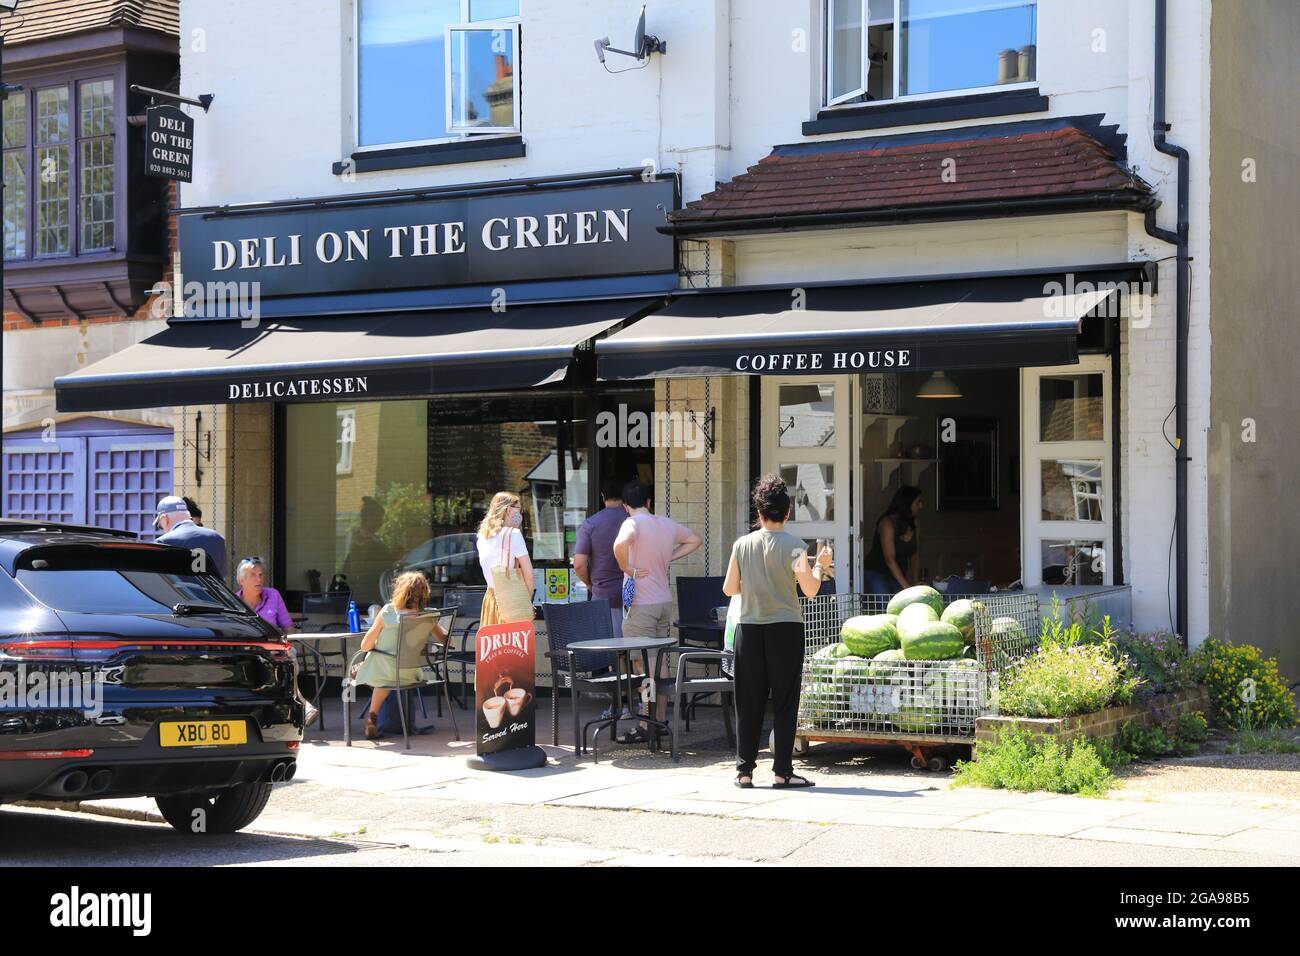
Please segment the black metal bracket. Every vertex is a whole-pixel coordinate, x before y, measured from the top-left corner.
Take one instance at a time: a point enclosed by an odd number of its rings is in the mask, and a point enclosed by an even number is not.
[[[202,94],[196,98],[188,97],[175,93],[142,86],[138,84],[132,84],[128,89],[132,92],[148,95],[151,99],[151,104],[158,98],[200,107],[206,112],[208,112],[215,94]]]
[[[694,410],[689,412],[691,420],[704,435],[708,443],[709,454],[713,454],[716,449],[715,431],[716,421],[716,408],[710,408],[701,422]]]
[[[204,444],[206,450],[200,447],[200,440],[202,412],[198,410],[195,417],[195,431],[193,440],[182,438],[183,447],[192,447],[195,451],[196,456],[195,469],[195,475],[196,485],[201,486],[202,482],[203,470],[200,460],[211,461],[212,434],[210,428],[206,433]]]

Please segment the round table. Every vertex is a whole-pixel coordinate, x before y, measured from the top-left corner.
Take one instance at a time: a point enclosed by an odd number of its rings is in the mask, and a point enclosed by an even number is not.
[[[592,737],[593,760],[598,761],[598,736],[601,729],[613,725],[612,735],[617,737],[617,727],[623,713],[625,688],[627,704],[630,712],[632,702],[630,656],[634,652],[642,652],[648,678],[654,685],[658,669],[658,655],[656,655],[656,666],[652,669],[649,663],[649,651],[678,646],[674,638],[624,637],[572,642],[566,646],[572,650],[601,653],[615,653],[616,659],[617,675],[627,675],[627,680],[616,680],[617,692],[611,718],[589,721],[584,725],[582,735],[584,742],[588,726],[597,725]],[[671,728],[666,722],[657,720],[648,714],[635,720],[649,724],[648,744],[651,751],[657,750],[658,729],[662,728],[671,737]]]

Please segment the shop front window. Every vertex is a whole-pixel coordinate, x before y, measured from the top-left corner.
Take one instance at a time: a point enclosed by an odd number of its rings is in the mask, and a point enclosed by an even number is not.
[[[1103,493],[1104,481],[1103,462],[1094,460],[1043,460],[1041,464],[1042,494],[1042,519],[1046,521],[1088,521],[1099,522],[1104,520],[1104,506]]]
[[[1041,545],[1042,575],[1043,583],[1047,585],[1102,585],[1105,580],[1106,555],[1104,542],[1097,540],[1042,540]]]
[[[522,531],[537,572],[535,584],[542,589],[545,568],[569,568],[579,526],[588,514],[587,422],[582,416],[583,402],[561,396],[514,396],[377,402],[341,407],[328,404],[295,405],[287,408],[285,432],[285,583],[288,590],[319,591],[344,581],[361,608],[388,600],[392,576],[406,570],[421,570],[434,586],[433,602],[440,601],[447,587],[485,585],[477,554],[477,530],[495,493],[508,490],[520,496],[524,518]]]
[[[781,478],[786,484],[794,506],[792,521],[835,521],[835,495],[834,466],[830,464],[783,464],[780,468]]]
[[[779,431],[778,443],[781,448],[815,447],[833,448],[835,444],[835,385],[828,383],[780,385],[779,390]]]

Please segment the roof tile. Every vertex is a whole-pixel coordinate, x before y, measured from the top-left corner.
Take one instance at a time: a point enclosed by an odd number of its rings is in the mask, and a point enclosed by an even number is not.
[[[0,27],[7,45],[46,39],[105,27],[133,27],[179,36],[179,0],[22,0],[15,12],[0,20]]]

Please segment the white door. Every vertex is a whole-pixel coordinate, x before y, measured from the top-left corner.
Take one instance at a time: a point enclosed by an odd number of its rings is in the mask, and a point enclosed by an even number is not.
[[[811,551],[818,539],[824,539],[834,549],[837,587],[840,592],[851,591],[851,457],[853,442],[850,425],[851,391],[854,386],[854,376],[796,377],[773,376],[762,379],[762,461],[764,473],[777,472],[786,482],[794,502],[794,514],[786,529],[807,541]]]
[[[1113,506],[1111,408],[1113,387],[1108,356],[1084,356],[1077,365],[1027,369],[1022,371],[1023,522],[1022,564],[1026,588],[1049,582],[1067,585],[1100,585],[1113,583],[1112,512]]]

